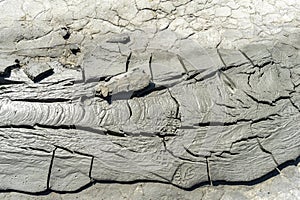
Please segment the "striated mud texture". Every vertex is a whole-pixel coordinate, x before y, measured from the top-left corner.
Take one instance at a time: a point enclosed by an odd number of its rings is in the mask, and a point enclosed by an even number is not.
[[[161,199],[168,200],[179,199],[192,200],[196,199],[211,200],[234,200],[238,199],[247,200],[259,200],[263,199],[282,200],[282,199],[291,200],[299,199],[299,188],[300,170],[299,166],[290,166],[283,169],[280,175],[273,177],[262,183],[250,186],[236,185],[227,186],[221,185],[212,187],[208,186],[200,187],[190,191],[185,191],[173,186],[157,183],[112,184],[98,183],[80,192],[63,194],[52,193],[40,196],[36,196],[12,192],[13,193],[1,193],[0,196],[3,199],[15,200],[24,199],[42,200],[63,199],[69,200],[78,199],[88,200],[93,199],[124,199],[128,200],[135,199]]]

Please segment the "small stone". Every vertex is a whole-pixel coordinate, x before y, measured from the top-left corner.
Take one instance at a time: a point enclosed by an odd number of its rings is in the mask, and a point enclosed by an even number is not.
[[[71,54],[78,55],[76,54],[81,52],[81,51],[78,45],[72,44],[74,45],[70,45],[70,51],[73,53]]]
[[[96,91],[100,93],[103,97],[107,97],[109,92],[109,88],[103,85],[99,85],[99,86]]]
[[[128,44],[126,43],[130,42],[130,36],[126,34],[120,34],[120,35],[113,37],[108,40],[107,39],[107,43],[117,43]]]
[[[61,27],[60,33],[62,37],[66,40],[70,38],[71,33],[69,32],[68,28],[64,27],[62,29]]]
[[[109,95],[114,95],[120,93],[132,93],[136,91],[138,91],[147,87],[150,83],[150,78],[148,74],[147,74],[142,70],[136,68],[127,72],[113,77],[107,82],[103,82],[101,81],[96,88],[97,93],[101,94],[99,95],[105,98]]]
[[[47,77],[53,74],[54,73],[52,68],[47,64],[35,64],[37,65],[33,65],[24,67],[24,71],[25,73],[32,81],[37,82],[38,82]]]

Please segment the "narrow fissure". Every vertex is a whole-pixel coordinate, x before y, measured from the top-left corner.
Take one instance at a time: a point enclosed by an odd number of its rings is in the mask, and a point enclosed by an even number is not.
[[[248,84],[250,88],[252,88],[251,81],[251,75],[255,73],[253,72],[254,73],[249,73],[247,77],[247,84]]]
[[[221,54],[218,48],[216,49],[217,51],[217,53],[221,61],[225,68],[226,70],[227,68],[227,66],[222,56],[221,55]]]
[[[52,170],[53,165],[55,156],[55,152],[57,149],[57,147],[55,147],[55,149],[53,151],[52,156],[49,167],[47,181],[47,188],[49,191],[50,187],[50,182]]]
[[[260,149],[265,153],[269,154],[276,165],[276,171],[277,169],[279,173],[280,171],[278,168],[279,164],[272,153],[263,147],[261,143],[257,137],[256,140],[258,144]]]
[[[274,119],[270,117],[275,117],[275,116],[279,117],[283,117],[282,116],[276,113],[277,114],[272,114],[268,116],[260,118],[253,120],[252,120],[251,124],[253,124],[268,120],[274,120]]]
[[[126,103],[129,110],[129,120],[132,116],[132,110],[130,105],[127,99]]]
[[[22,149],[29,150],[38,151],[46,153],[50,153],[52,152],[44,149],[32,147],[18,147]]]
[[[185,146],[184,148],[186,152],[194,157],[201,157],[201,156],[194,153],[187,148]]]
[[[293,107],[295,107],[298,112],[300,112],[300,109],[290,97],[290,101]]]
[[[75,152],[65,147],[60,146],[56,145],[53,145],[56,147],[56,151],[58,148],[68,152],[72,154]]]
[[[230,87],[231,90],[234,91],[236,90],[236,85],[232,79],[223,72],[220,70],[218,74],[220,78],[225,84],[226,85],[229,87]]]
[[[152,83],[154,79],[153,75],[152,66],[152,56],[153,58],[152,52],[149,59],[149,67],[151,78]]]
[[[256,66],[252,60],[248,57],[246,53],[239,49],[239,52],[250,62],[253,67],[257,67]]]
[[[11,101],[27,102],[40,103],[54,103],[63,102],[67,102],[71,101],[71,99],[61,98],[53,98],[37,99],[25,99],[19,98],[21,99],[12,99]]]
[[[135,91],[131,97],[131,99],[135,97],[144,97],[156,91],[161,91],[167,89],[167,87],[163,86],[157,86],[153,83],[150,83],[147,87],[141,90],[137,91]]]
[[[74,126],[76,125],[60,125],[54,126],[56,125],[50,125],[40,124],[36,123],[33,127],[35,127],[35,126],[47,129],[78,129]]]
[[[180,120],[181,122],[180,112],[179,114],[180,110],[180,105],[176,98],[174,97],[169,89],[167,89],[169,94],[170,94],[170,96],[174,101],[176,105],[176,109],[175,118]]]
[[[126,66],[125,71],[128,72],[130,62],[132,54],[132,53],[131,51],[127,58],[126,62]]]
[[[229,122],[223,122],[215,121],[201,122],[197,123],[199,124],[194,124],[194,126],[198,126],[202,127],[209,126],[230,126],[235,125],[242,122],[251,122],[254,120],[250,119],[240,119],[235,121]]]
[[[218,72],[218,70],[216,71],[214,71],[203,76],[198,79],[196,77],[203,72],[199,72],[198,74],[195,74],[187,78],[187,80],[193,79],[197,81],[195,82],[200,82],[206,80],[215,76]]]
[[[161,138],[162,138],[162,142],[164,147],[164,150],[167,152],[173,157],[180,160],[192,163],[200,163],[198,162],[202,163],[199,161],[195,161],[185,158],[178,156],[175,155],[172,151],[168,149],[166,145],[165,136],[160,136],[156,135]]]
[[[216,103],[216,105],[221,106],[223,106],[230,109],[235,109],[237,107],[228,105],[221,103]]]
[[[85,83],[86,83],[85,69],[82,67],[82,71],[81,69],[82,75],[82,82]]]
[[[292,97],[290,96],[281,96],[273,100],[274,101],[260,100],[258,99],[244,91],[244,93],[254,101],[259,104],[263,104],[271,106],[276,106],[276,103],[281,100],[284,100],[289,99]]]
[[[211,126],[229,126],[236,125],[240,123],[244,123],[251,122],[251,124],[254,124],[262,121],[271,120],[275,120],[270,117],[272,117],[276,116],[281,117],[281,115],[277,114],[270,114],[272,115],[268,115],[268,116],[256,119],[239,119],[235,121],[229,122],[211,121],[204,122],[200,122],[196,124],[193,124],[193,126],[198,126],[202,127]]]
[[[198,80],[194,78],[196,77],[202,73],[206,71],[206,69],[202,69],[204,70],[199,70],[193,71],[190,73],[189,74],[187,78],[186,79],[187,81],[193,79],[197,81]]]
[[[239,52],[250,62],[252,66],[256,68],[256,67],[260,69],[259,70],[264,67],[268,65],[270,65],[274,64],[274,61],[271,60],[271,61],[264,62],[263,64],[259,65],[254,64],[254,63],[248,55],[240,49],[239,48]]]
[[[244,93],[254,101],[257,103],[262,104],[268,105],[271,106],[275,106],[273,102],[271,102],[263,100],[259,100],[255,98],[255,97],[251,95],[246,92]]]
[[[90,180],[93,181],[92,175],[92,171],[94,159],[94,156],[92,156],[90,165],[89,176]]]
[[[213,185],[213,183],[211,177],[209,163],[208,157],[205,157],[206,161],[207,174],[208,178],[208,182],[209,182],[212,187]]]
[[[180,55],[176,54],[178,59],[186,74],[188,75],[188,71],[183,61],[183,60]]]

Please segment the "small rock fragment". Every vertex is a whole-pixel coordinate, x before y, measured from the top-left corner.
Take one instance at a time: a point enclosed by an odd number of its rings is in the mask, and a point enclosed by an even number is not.
[[[38,82],[47,77],[53,74],[54,73],[52,68],[47,64],[35,64],[37,65],[26,66],[24,69],[24,71],[29,78],[34,82]]]
[[[65,40],[69,39],[71,35],[71,34],[68,29],[69,28],[64,27],[62,29],[61,27],[60,33]]]
[[[106,41],[109,43],[117,43],[128,44],[126,43],[130,42],[130,36],[126,34],[120,34],[120,35],[113,37]]]
[[[100,94],[102,97],[106,97],[109,95],[120,93],[127,93],[136,91],[141,90],[147,87],[150,83],[150,77],[142,70],[135,68],[125,73],[115,76],[112,78],[107,82],[103,81],[98,84],[96,90],[96,92]]]
[[[80,48],[78,47],[79,46],[74,44],[70,46],[70,50],[72,53],[72,54],[76,55],[81,52]]]

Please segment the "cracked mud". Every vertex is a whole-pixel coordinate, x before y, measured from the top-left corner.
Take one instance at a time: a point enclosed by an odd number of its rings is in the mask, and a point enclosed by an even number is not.
[[[11,73],[2,73],[3,82],[1,89],[0,129],[2,138],[1,147],[3,154],[2,160],[9,165],[3,165],[1,188],[5,189],[35,193],[51,190],[56,191],[75,191],[93,182],[133,182],[144,181],[168,183],[186,189],[192,188],[202,184],[212,184],[220,182],[251,182],[275,170],[278,166],[299,156],[300,145],[299,128],[296,122],[300,116],[298,103],[299,93],[299,76],[297,72],[298,65],[285,65],[274,53],[274,49],[280,50],[283,44],[253,44],[237,50],[215,49],[200,49],[187,52],[180,45],[193,41],[189,39],[180,39],[169,51],[151,48],[140,50],[132,49],[134,42],[124,42],[112,43],[104,49],[103,45],[107,45],[107,41],[102,42],[93,50],[85,54],[82,66],[70,68],[55,60],[23,66],[23,60],[15,67],[8,66],[3,70]],[[120,55],[106,65],[107,60],[102,59],[103,52]],[[126,49],[127,53],[115,52],[115,47]],[[199,57],[204,63],[194,64]],[[125,36],[115,36],[122,41]],[[294,55],[298,55],[298,50],[294,48]],[[34,77],[42,77],[38,82]],[[124,39],[129,40],[131,33]],[[171,31],[167,33],[177,35]]]

